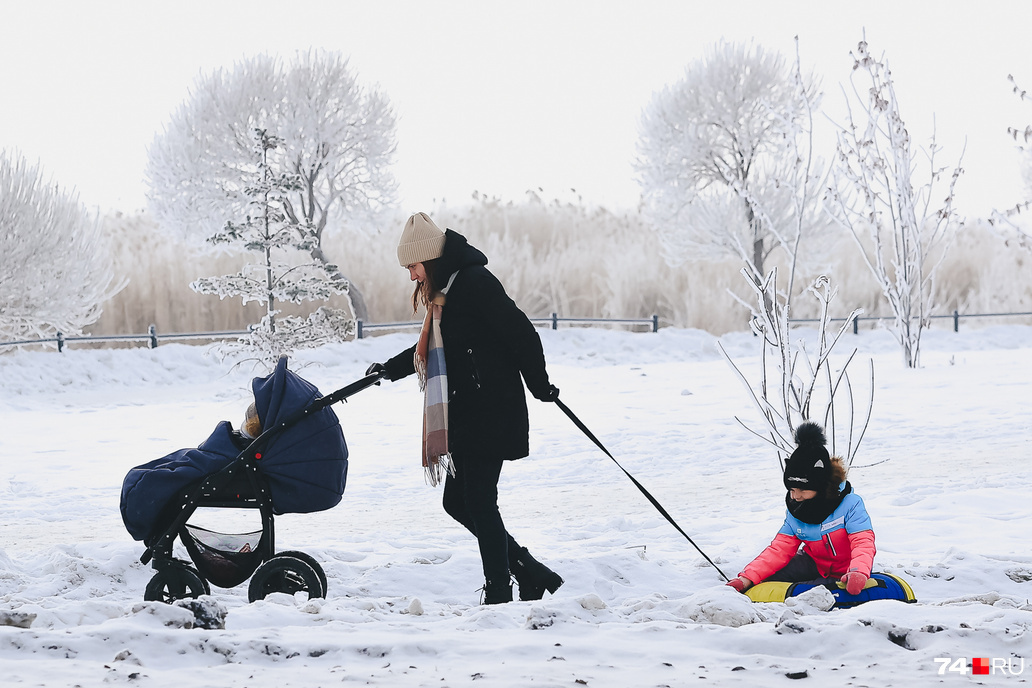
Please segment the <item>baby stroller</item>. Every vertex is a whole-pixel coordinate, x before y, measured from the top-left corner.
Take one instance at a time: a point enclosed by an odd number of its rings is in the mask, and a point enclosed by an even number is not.
[[[312,385],[289,370],[284,356],[270,376],[253,379],[254,408],[264,430],[252,439],[233,430],[229,422],[221,421],[211,436],[195,449],[184,449],[130,470],[123,483],[120,506],[124,524],[132,537],[147,546],[139,561],[151,564],[156,571],[145,589],[145,600],[170,602],[211,593],[209,583],[224,588],[232,588],[251,578],[247,594],[251,603],[275,592],[307,592],[310,598],[326,596],[327,578],[319,562],[300,551],[275,551],[274,514],[307,513],[333,508],[341,499],[346,481],[348,452],[337,416],[330,406],[380,381],[378,373],[367,376],[325,397]],[[199,507],[259,510],[261,525],[260,531],[238,534],[219,533],[188,523]],[[178,536],[194,564],[173,557],[173,545]]]

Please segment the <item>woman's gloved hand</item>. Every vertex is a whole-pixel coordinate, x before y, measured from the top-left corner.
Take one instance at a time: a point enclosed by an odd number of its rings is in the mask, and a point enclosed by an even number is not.
[[[534,394],[535,398],[543,402],[555,402],[559,397],[559,389],[554,385],[550,385],[547,389]]]
[[[382,378],[386,376],[386,369],[384,365],[380,363],[372,363],[367,369],[365,373],[366,376],[375,374]]]

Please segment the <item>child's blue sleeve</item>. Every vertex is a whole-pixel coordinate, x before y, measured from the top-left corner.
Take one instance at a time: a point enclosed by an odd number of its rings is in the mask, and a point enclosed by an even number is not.
[[[862,498],[854,493],[846,496],[846,500],[850,502],[845,517],[845,528],[848,533],[854,533],[866,530],[873,530],[872,522],[863,502]]]

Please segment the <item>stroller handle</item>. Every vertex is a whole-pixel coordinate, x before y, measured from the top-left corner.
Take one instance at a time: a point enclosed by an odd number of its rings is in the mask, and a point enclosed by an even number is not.
[[[346,399],[351,396],[373,385],[378,385],[380,381],[385,375],[385,371],[380,371],[366,375],[360,379],[316,401],[308,408],[312,410],[320,410],[325,407]]]
[[[360,379],[327,395],[314,400],[311,404],[289,416],[272,427],[264,431],[241,455],[252,452],[256,449],[264,446],[271,436],[284,430],[294,425],[310,415],[347,398],[371,386],[378,384],[384,375],[381,371],[367,375]]]

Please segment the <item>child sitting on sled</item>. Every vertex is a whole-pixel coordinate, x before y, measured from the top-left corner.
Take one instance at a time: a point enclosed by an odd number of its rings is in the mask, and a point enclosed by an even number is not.
[[[866,585],[871,574],[875,552],[875,539],[870,518],[861,499],[846,480],[846,468],[840,458],[829,456],[823,431],[816,423],[808,422],[798,426],[795,435],[797,447],[785,464],[783,480],[788,492],[786,496],[787,512],[784,524],[768,547],[727,584],[742,593],[754,585],[764,581],[827,583],[841,581],[850,595],[857,595]]]

